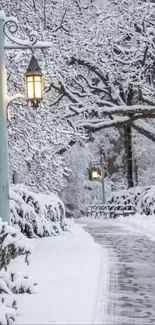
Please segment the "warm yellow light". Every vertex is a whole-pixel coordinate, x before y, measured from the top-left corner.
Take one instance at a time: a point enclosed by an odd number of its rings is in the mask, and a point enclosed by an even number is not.
[[[27,98],[30,100],[34,98],[34,90],[33,77],[29,76],[27,78]]]
[[[92,179],[100,179],[101,177],[101,173],[100,175],[99,171],[95,170],[93,171],[92,172]]]
[[[42,99],[43,99],[43,83],[42,78],[41,76],[37,76],[33,75],[35,76],[27,76],[27,99],[31,101],[38,101]]]
[[[41,100],[43,96],[42,85],[42,78],[39,76],[40,77],[36,76],[34,78],[35,94],[35,98],[40,98]]]

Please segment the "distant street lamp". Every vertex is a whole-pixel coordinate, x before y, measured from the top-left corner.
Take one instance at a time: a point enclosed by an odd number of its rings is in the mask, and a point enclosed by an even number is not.
[[[102,176],[101,174],[101,170],[98,168],[93,167],[95,168],[91,169],[90,174],[90,179],[93,180],[101,180]]]
[[[93,170],[92,173],[92,179],[95,180],[100,180],[101,178],[101,172],[97,170]]]
[[[89,179],[92,181],[100,181],[101,179],[102,183],[102,193],[103,199],[103,203],[104,205],[106,201],[105,198],[105,187],[104,180],[105,176],[104,165],[104,158],[102,154],[100,161],[100,166],[98,162],[94,162],[90,164],[89,173]]]
[[[5,58],[4,49],[20,49],[22,50],[29,49],[34,51],[35,48],[47,48],[51,47],[51,43],[47,42],[38,41],[36,32],[32,32],[27,40],[23,40],[18,38],[14,36],[18,28],[18,23],[15,17],[6,17],[4,11],[0,11],[0,218],[4,221],[10,222],[9,190],[9,179],[8,156],[8,146],[6,109],[7,107],[7,85],[6,81]],[[30,73],[28,77],[28,71],[26,72],[27,90],[27,99],[34,103],[34,106],[38,105],[38,103],[43,97],[43,84],[42,80],[43,76],[39,67],[36,63],[38,62],[33,59],[31,63],[35,63],[34,65],[35,71],[31,71],[32,83],[30,86]],[[13,96],[14,98],[18,98],[20,96]],[[31,65],[30,68],[34,66]]]

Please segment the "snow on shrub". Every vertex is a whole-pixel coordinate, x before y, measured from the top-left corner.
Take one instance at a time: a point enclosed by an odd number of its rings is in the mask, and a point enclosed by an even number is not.
[[[67,227],[65,216],[65,208],[63,203],[57,195],[52,193],[48,195],[44,195],[39,193],[32,193],[27,187],[20,185],[13,185],[10,192],[11,227],[0,219],[0,325],[5,324],[9,325],[11,322],[15,321],[17,305],[14,295],[17,294],[29,293],[29,294],[33,293],[36,283],[27,277],[21,275],[16,272],[10,271],[8,267],[11,261],[21,255],[25,256],[25,262],[29,265],[29,259],[32,249],[32,245],[30,244],[30,240],[25,237],[41,237],[54,235],[62,233]]]
[[[139,197],[141,194],[143,189],[140,187],[134,187],[136,188],[131,188],[127,190],[123,190],[112,193],[112,195],[108,201],[108,203],[113,204],[133,204],[137,205],[137,200],[138,202]]]
[[[10,196],[11,220],[11,224],[14,225],[21,230],[21,232],[30,238],[33,237],[43,237],[60,234],[66,229],[65,208],[63,203],[57,195],[53,193],[47,195],[40,193],[35,193],[29,190],[26,186],[20,185],[14,185],[11,187]]]
[[[16,272],[5,272],[4,270],[0,272],[0,293],[5,293],[9,294],[12,292],[15,294],[27,293],[31,294],[34,293],[34,286],[38,285],[37,284],[37,283],[30,279],[26,276],[24,276]]]
[[[151,186],[144,189],[143,190],[141,194],[137,203],[137,211],[141,213],[141,214],[150,215],[155,214],[155,186]]]
[[[5,223],[0,219],[0,324],[6,324],[8,325],[14,321],[15,321],[17,305],[16,301],[13,294],[28,292],[26,293],[32,293],[33,289],[36,284],[34,281],[20,275],[15,272],[8,271],[8,267],[11,261],[21,255],[25,256],[25,262],[29,265],[29,258],[33,247],[29,239],[26,238],[20,231]]]
[[[122,205],[130,204],[134,204],[136,207],[138,213],[143,214],[150,215],[155,213],[155,186],[144,187],[136,186],[138,187],[131,188],[127,190],[120,191],[113,193],[109,200],[108,201],[109,204],[124,204]]]

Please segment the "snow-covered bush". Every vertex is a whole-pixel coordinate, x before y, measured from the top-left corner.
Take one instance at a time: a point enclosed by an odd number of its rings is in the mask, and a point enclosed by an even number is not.
[[[16,229],[10,226],[6,223],[3,223],[1,219],[0,220],[0,272],[3,268],[7,271],[7,266],[13,258],[14,259],[20,255],[24,255],[25,257],[25,261],[28,265],[29,261],[29,256],[31,252],[32,248],[32,244],[31,246],[30,244],[25,242],[25,237]]]
[[[26,276],[22,276],[22,275],[16,272],[7,272],[3,270],[0,273],[0,294],[4,293],[9,294],[11,294],[11,292],[15,294],[27,293],[32,294],[34,291],[34,287],[37,283],[30,279]]]
[[[137,186],[139,187],[131,188],[127,190],[120,191],[113,193],[108,201],[109,204],[124,204],[122,205],[130,204],[134,204],[136,207],[137,211],[141,214],[143,214],[150,215],[155,213],[155,186],[143,187]]]
[[[155,186],[152,186],[145,188],[142,192],[137,203],[137,211],[141,213],[142,214],[150,215],[155,214]]]
[[[137,205],[137,201],[142,192],[143,188],[139,187],[135,187],[137,188],[131,188],[127,190],[123,190],[112,193],[108,201],[108,203],[113,204],[133,204]]]
[[[21,255],[24,255],[26,264],[29,264],[29,257],[32,251],[33,246],[27,238],[18,230],[4,222],[0,218],[0,325],[6,324],[9,325],[13,321],[15,321],[17,305],[16,301],[13,294],[28,292],[26,293],[32,293],[33,289],[36,284],[34,281],[20,275],[15,272],[9,271],[8,268],[9,265],[12,260]]]
[[[65,208],[63,203],[57,195],[53,193],[46,195],[39,193],[35,193],[31,191],[26,187],[22,185],[13,185],[10,192],[10,197],[11,219],[11,224],[20,229],[22,233],[29,237],[43,237],[60,234],[65,228],[66,224],[65,221]]]
[[[52,193],[45,195],[38,193],[34,193],[26,187],[22,185],[12,185],[10,192],[11,226],[6,223],[4,223],[0,219],[0,324],[9,324],[13,321],[15,321],[17,305],[14,296],[15,294],[32,293],[36,284],[34,281],[25,276],[13,271],[10,267],[10,262],[20,255],[24,255],[26,264],[29,264],[29,257],[32,250],[32,246],[29,239],[27,239],[24,235],[28,237],[41,237],[59,234],[65,230],[67,225],[65,221],[65,208],[63,203],[57,195]]]

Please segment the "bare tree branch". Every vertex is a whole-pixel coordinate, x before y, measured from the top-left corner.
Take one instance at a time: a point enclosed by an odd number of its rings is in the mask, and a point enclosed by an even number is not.
[[[69,147],[64,147],[62,147],[56,150],[55,154],[61,155],[65,153],[65,152],[70,149],[68,148],[71,147],[76,143],[76,140],[71,140],[68,144]]]
[[[66,14],[68,9],[66,8],[64,8],[64,12],[61,19],[60,24],[56,29],[52,30],[53,33],[57,32],[59,29],[63,29],[64,31],[68,33],[70,31],[66,29],[63,25]]]
[[[37,12],[37,10],[35,0],[32,0],[34,11]]]
[[[59,100],[57,100],[53,103],[49,105],[50,107],[55,105],[59,103],[64,96],[64,94],[63,94],[57,99]]]

